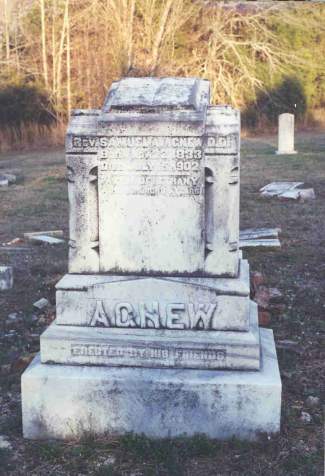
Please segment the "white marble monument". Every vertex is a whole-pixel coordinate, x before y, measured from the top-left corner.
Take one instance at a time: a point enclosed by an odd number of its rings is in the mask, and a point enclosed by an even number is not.
[[[289,113],[284,113],[278,116],[278,149],[275,154],[282,155],[288,155],[297,153],[294,148],[294,115]]]
[[[66,142],[70,219],[69,273],[57,284],[56,305],[56,321],[42,334],[40,354],[22,376],[23,431],[26,438],[77,438],[87,431],[99,435],[132,432],[161,437],[204,433],[211,437],[254,439],[259,432],[275,433],[280,428],[281,386],[272,330],[259,330],[256,305],[249,300],[249,267],[239,251],[239,175],[240,121],[239,112],[227,106],[210,106],[210,82],[191,78],[127,78],[112,84],[102,110],[77,110],[71,117]]]

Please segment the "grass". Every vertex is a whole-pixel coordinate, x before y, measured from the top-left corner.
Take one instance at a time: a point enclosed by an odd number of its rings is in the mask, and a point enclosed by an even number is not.
[[[271,324],[277,340],[289,339],[297,342],[297,350],[277,349],[283,385],[282,427],[281,434],[270,439],[264,434],[256,443],[245,443],[234,440],[226,442],[212,441],[200,435],[190,439],[182,438],[153,441],[142,436],[129,435],[119,438],[96,438],[88,434],[79,442],[34,442],[23,440],[21,433],[20,398],[20,369],[14,366],[18,357],[38,350],[38,336],[53,319],[54,307],[40,314],[35,323],[32,303],[41,297],[47,297],[54,306],[55,301],[55,284],[67,270],[67,246],[31,246],[27,251],[16,253],[0,250],[0,263],[13,265],[15,269],[15,285],[13,289],[0,294],[0,365],[12,365],[11,374],[0,373],[0,434],[7,435],[13,447],[12,451],[0,453],[0,473],[16,476],[52,474],[56,476],[92,475],[101,476],[142,475],[193,476],[236,475],[319,476],[323,474],[323,407],[308,408],[305,401],[309,395],[322,397],[324,389],[325,277],[325,134],[298,134],[296,147],[299,153],[294,156],[278,156],[274,154],[276,148],[275,137],[248,138],[242,142],[241,186],[241,227],[281,227],[281,249],[274,251],[249,250],[244,253],[253,270],[263,272],[269,285],[279,288],[284,295],[285,309],[281,314],[273,314]],[[68,238],[68,207],[63,150],[0,155],[0,170],[16,173],[22,177],[21,182],[5,191],[0,190],[1,209],[0,216],[0,242],[5,243],[29,231],[52,229],[62,229]],[[301,203],[260,199],[258,189],[267,183],[277,180],[302,181],[315,188],[316,201]],[[6,331],[5,321],[9,313],[23,311],[25,317],[14,338],[3,338]],[[307,411],[312,417],[311,423],[303,423],[300,418],[301,411]]]

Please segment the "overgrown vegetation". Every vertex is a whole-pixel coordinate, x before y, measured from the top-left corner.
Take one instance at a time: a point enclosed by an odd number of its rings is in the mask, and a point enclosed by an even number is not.
[[[42,125],[55,121],[61,128],[72,108],[99,108],[112,81],[126,75],[133,76],[154,75],[199,76],[212,80],[213,101],[220,103],[229,103],[248,113],[243,115],[247,125],[257,126],[272,125],[278,112],[293,111],[304,124],[311,123],[325,114],[325,65],[320,59],[325,56],[325,4],[304,2],[244,2],[232,3],[195,0],[0,0],[0,99],[2,143],[8,135],[4,133],[4,126],[12,128],[12,113],[17,117],[19,134],[15,123],[14,140],[27,140],[23,129],[37,124],[36,135],[50,134]],[[19,102],[19,111],[14,107]]]

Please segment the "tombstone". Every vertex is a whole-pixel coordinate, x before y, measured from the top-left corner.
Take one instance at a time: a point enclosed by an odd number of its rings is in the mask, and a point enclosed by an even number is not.
[[[289,113],[285,113],[278,116],[278,149],[275,154],[282,155],[294,154],[298,153],[294,150],[294,115]]]
[[[258,328],[257,305],[250,301],[249,268],[239,249],[239,180],[240,114],[229,106],[210,106],[210,86],[208,81],[190,78],[127,78],[112,84],[102,110],[75,111],[70,120],[66,141],[70,215],[69,271],[56,286],[56,319],[41,336],[40,353],[22,376],[23,429],[26,438],[63,438],[79,437],[87,431],[97,435],[133,432],[153,437],[205,434],[210,437],[254,439],[259,432],[277,433],[280,423],[281,385],[272,331]]]

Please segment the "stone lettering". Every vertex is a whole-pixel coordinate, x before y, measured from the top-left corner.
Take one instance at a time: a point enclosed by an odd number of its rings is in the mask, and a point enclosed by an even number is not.
[[[124,302],[116,304],[115,309],[115,318],[116,326],[119,327],[135,327],[136,325],[134,311],[133,307],[130,303]]]
[[[167,361],[174,359],[179,363],[183,361],[210,361],[219,362],[221,365],[226,359],[226,349],[179,349],[172,347],[165,348],[155,347],[142,347],[138,345],[121,347],[115,345],[101,344],[71,344],[71,356],[80,357],[80,356],[89,357],[105,357],[110,359],[119,358],[134,358],[135,360],[148,359]]]
[[[195,306],[193,303],[189,303],[188,307],[190,323],[190,328],[207,329],[211,328],[211,320],[217,305],[214,303],[199,305],[195,310]]]
[[[146,302],[140,302],[137,304],[133,304],[126,302],[120,302],[111,304],[106,300],[97,300],[95,308],[90,318],[89,322],[89,326],[117,327],[135,327],[139,328],[170,329],[190,329],[209,330],[213,329],[213,317],[217,307],[217,303],[159,303],[158,301]],[[112,312],[107,311],[110,308]]]
[[[90,326],[96,326],[111,327],[112,323],[104,309],[102,301],[96,301],[96,307],[93,315],[90,321]]]
[[[167,317],[166,327],[170,329],[184,329],[186,325],[184,321],[184,317],[185,305],[181,303],[172,303],[167,305],[166,310],[166,319]],[[178,312],[183,310],[183,313]]]
[[[148,309],[147,304],[145,303],[139,303],[140,323],[140,327],[143,328],[155,328],[159,330],[160,326],[159,303],[155,301],[152,304],[151,309]]]

